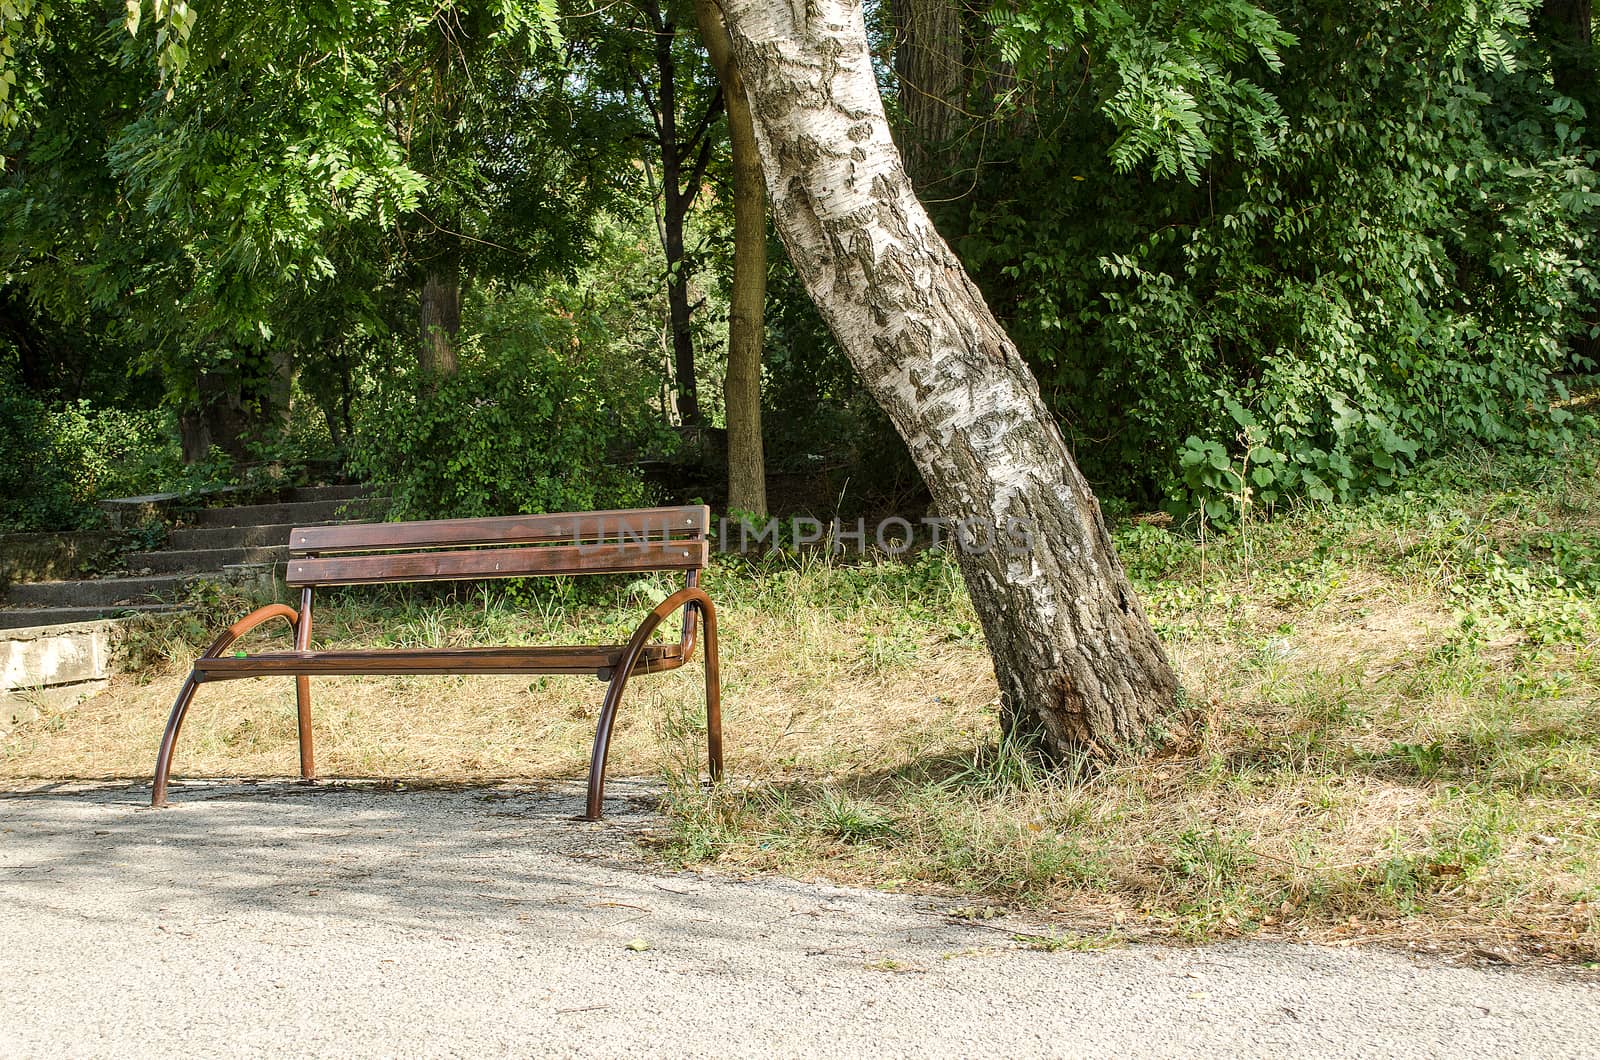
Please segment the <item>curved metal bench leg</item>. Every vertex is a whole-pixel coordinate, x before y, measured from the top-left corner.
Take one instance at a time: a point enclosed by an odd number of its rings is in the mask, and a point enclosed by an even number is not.
[[[723,756],[721,722],[720,677],[716,621],[714,610],[696,606],[701,611],[704,622],[704,662],[709,774],[713,783],[720,781],[723,774]]]
[[[601,708],[591,758],[585,819],[593,821],[601,819],[604,790],[604,777],[611,733],[626,684],[649,637],[666,616],[683,607],[697,607],[705,620],[708,740],[713,779],[721,776],[722,764],[720,714],[720,687],[716,648],[715,610],[708,597],[699,588],[690,586],[661,601],[640,623],[614,668]]]
[[[152,788],[151,807],[167,806],[166,796],[173,752],[183,722],[201,679],[198,669],[192,671],[180,689],[171,712],[159,747]],[[219,635],[202,654],[202,658],[216,658],[242,635],[261,623],[273,618],[283,618],[298,632],[300,621],[298,613],[285,605],[273,604],[257,609]],[[301,715],[304,720],[302,732],[302,768],[308,762],[309,712],[309,690],[301,702]]]
[[[598,821],[602,817],[605,771],[611,733],[616,713],[629,673],[629,669],[619,667],[613,674],[606,691],[597,725],[596,735],[592,750],[587,796],[585,820]]]
[[[199,683],[197,672],[191,671],[176,699],[167,723],[159,748],[152,791],[151,807],[161,807],[167,805],[166,794],[174,746],[186,714]]]
[[[315,769],[311,709],[310,677],[304,675],[296,675],[297,734],[299,743],[300,773],[303,780],[310,781],[315,779]],[[297,651],[308,651],[310,647],[312,620],[312,589],[308,586],[302,590],[299,618],[295,626],[295,647]]]

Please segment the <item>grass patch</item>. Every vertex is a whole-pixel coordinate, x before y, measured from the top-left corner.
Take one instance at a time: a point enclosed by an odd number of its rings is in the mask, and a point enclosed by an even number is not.
[[[1115,529],[1122,553],[1205,724],[1190,742],[1160,758],[1104,768],[1049,768],[996,738],[996,684],[956,568],[940,555],[850,566],[813,560],[721,561],[706,578],[723,617],[725,704],[731,784],[709,792],[696,782],[704,744],[698,667],[635,682],[615,736],[612,773],[667,776],[669,827],[654,843],[665,859],[944,894],[978,909],[1028,909],[1074,923],[1042,948],[1092,948],[1156,934],[1197,940],[1239,935],[1489,943],[1594,960],[1600,948],[1600,483],[1591,431],[1587,447],[1553,457],[1467,453],[1413,475],[1403,491],[1345,508],[1300,510],[1202,543],[1146,520]],[[580,678],[333,678],[314,681],[319,759],[328,774],[460,780],[581,776],[602,686]],[[642,610],[670,589],[665,579],[621,579],[455,598],[400,592],[332,594],[317,614],[318,645],[552,643],[623,639]],[[20,727],[4,740],[0,778],[147,777],[167,707],[198,645],[243,605],[219,595],[198,618],[151,620],[130,644],[143,666],[85,705]],[[286,775],[295,759],[291,682],[260,679],[201,690],[177,758],[178,775]]]
[[[1518,944],[1535,951],[1592,959],[1600,949],[1600,581],[1595,563],[1600,493],[1592,450],[1542,458],[1471,455],[1428,468],[1405,492],[1343,509],[1304,510],[1202,545],[1147,521],[1117,528],[1120,548],[1194,700],[1208,711],[1208,724],[1192,744],[1162,759],[1099,770],[1047,770],[1013,748],[983,742],[952,752],[933,747],[905,762],[885,754],[876,770],[826,762],[815,777],[770,778],[717,792],[675,787],[668,857],[946,893],[1071,916],[1096,915],[1117,929],[1200,939],[1255,934],[1321,939],[1395,939]],[[828,825],[843,806],[873,827],[848,834]],[[990,707],[972,702],[974,733],[993,733]]]

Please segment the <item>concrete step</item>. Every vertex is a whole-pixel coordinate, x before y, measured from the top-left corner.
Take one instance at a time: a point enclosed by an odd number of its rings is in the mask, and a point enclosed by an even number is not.
[[[221,570],[224,566],[240,564],[262,564],[284,562],[288,557],[287,531],[276,546],[255,546],[166,550],[132,554],[122,560],[124,570],[159,574],[191,571],[208,572]]]
[[[10,607],[27,608],[111,608],[124,603],[162,603],[176,600],[196,575],[185,572],[137,577],[26,583],[13,585],[6,595],[6,602]]]
[[[132,614],[159,613],[171,612],[179,609],[169,604],[145,603],[117,605],[102,607],[12,608],[0,608],[0,629],[10,630],[37,627],[48,627],[87,622],[108,618],[117,618]]]
[[[205,550],[240,549],[258,547],[286,546],[291,531],[297,527],[316,524],[291,522],[261,524],[248,526],[200,527],[174,530],[170,535],[168,545],[169,550]]]
[[[378,518],[382,512],[382,502],[374,498],[357,498],[348,500],[307,501],[205,509],[195,513],[191,524],[196,527],[232,527],[274,524],[290,524],[297,526],[350,519]]]
[[[289,502],[303,502],[356,499],[369,495],[369,487],[359,484],[342,484],[294,488],[280,499]]]

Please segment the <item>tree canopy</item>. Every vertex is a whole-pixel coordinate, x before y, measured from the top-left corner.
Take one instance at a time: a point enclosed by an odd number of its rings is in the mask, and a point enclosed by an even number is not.
[[[1054,0],[901,0],[867,9],[879,84],[918,191],[1039,378],[1048,404],[1100,492],[1225,521],[1240,504],[1335,500],[1390,486],[1427,454],[1463,443],[1551,444],[1563,436],[1562,396],[1594,367],[1593,45],[1587,5],[1510,1],[1432,5]],[[6,131],[0,201],[7,371],[34,399],[156,403],[181,427],[191,461],[215,444],[239,458],[310,413],[334,451],[357,447],[397,377],[486,360],[478,351],[505,340],[499,303],[542,290],[553,321],[589,304],[612,320],[601,378],[639,377],[646,421],[724,423],[720,345],[707,341],[729,314],[732,187],[720,87],[694,36],[688,4],[625,3],[596,10],[539,2],[182,4],[8,0],[0,6],[0,120]],[[887,452],[858,469],[863,489],[890,488],[908,464],[781,254],[770,267],[761,428],[779,468]],[[661,445],[630,425],[611,448]]]

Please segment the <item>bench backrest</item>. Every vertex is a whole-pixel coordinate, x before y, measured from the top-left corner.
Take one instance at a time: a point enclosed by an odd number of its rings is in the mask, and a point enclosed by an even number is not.
[[[577,513],[383,523],[364,523],[296,528],[290,536],[286,582],[295,586],[355,584],[703,569],[709,553],[710,512],[707,505]]]

